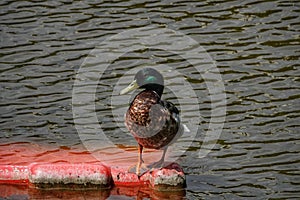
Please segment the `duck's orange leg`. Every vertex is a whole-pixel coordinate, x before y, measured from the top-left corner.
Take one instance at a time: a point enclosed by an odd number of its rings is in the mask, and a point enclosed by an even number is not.
[[[137,164],[130,167],[128,171],[132,173],[136,173],[139,176],[146,172],[147,170],[148,172],[148,168],[144,165],[144,161],[142,157],[143,147],[143,146],[139,144],[138,147],[138,160]],[[142,169],[142,173],[141,171]]]
[[[142,158],[143,148],[143,146],[139,144],[138,145],[138,162],[136,168],[136,174],[139,175],[140,174],[140,170],[141,166],[144,162]]]

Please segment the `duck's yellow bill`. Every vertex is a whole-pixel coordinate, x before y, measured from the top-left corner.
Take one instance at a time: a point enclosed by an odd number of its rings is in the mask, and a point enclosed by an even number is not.
[[[138,85],[135,79],[134,81],[130,83],[130,85],[125,88],[124,89],[120,91],[120,95],[122,95],[130,92],[140,87]]]

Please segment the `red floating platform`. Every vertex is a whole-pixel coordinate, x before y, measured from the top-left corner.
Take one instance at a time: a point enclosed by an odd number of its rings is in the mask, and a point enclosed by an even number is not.
[[[185,188],[185,176],[183,171],[179,165],[175,163],[171,163],[167,166],[161,169],[155,169],[144,174],[140,177],[133,173],[129,173],[125,167],[112,167],[112,169],[102,164],[35,164],[31,164],[27,166],[0,165],[0,183],[21,184],[28,184],[28,183],[39,186],[44,185],[67,185],[72,184],[76,185],[89,186],[93,185],[108,189],[114,185],[119,186],[129,186],[148,185],[155,189],[169,188],[174,187],[174,189]]]
[[[116,195],[137,196],[141,194],[146,195],[154,199],[162,199],[171,195],[184,196],[186,183],[185,175],[181,167],[176,163],[172,163],[166,164],[162,169],[154,169],[145,173],[140,177],[133,173],[128,173],[128,166],[134,162],[136,158],[126,161],[129,163],[119,162],[110,166],[104,165],[87,152],[64,148],[48,151],[44,147],[31,145],[25,143],[9,144],[0,146],[0,154],[11,155],[11,157],[3,157],[0,167],[0,197],[9,197],[17,195],[22,195],[39,198],[41,196],[49,196],[49,198],[58,195],[67,195],[63,198],[69,198],[68,195],[83,195],[75,192],[84,190],[85,197],[92,197],[97,193],[96,198],[103,194],[103,199],[112,195]],[[17,151],[17,154],[7,153],[13,151]]]

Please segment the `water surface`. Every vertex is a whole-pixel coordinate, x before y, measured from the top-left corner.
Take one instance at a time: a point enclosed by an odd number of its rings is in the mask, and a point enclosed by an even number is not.
[[[199,109],[201,116],[197,136],[191,145],[178,162],[182,165],[187,175],[187,199],[239,199],[243,198],[264,199],[291,199],[299,197],[299,138],[300,101],[299,90],[299,33],[300,23],[299,10],[300,6],[297,1],[203,1],[114,1],[60,1],[1,1],[0,6],[1,31],[0,80],[1,145],[16,144],[22,142],[55,148],[81,148],[82,143],[75,128],[72,110],[72,91],[76,73],[89,54],[98,44],[112,36],[127,30],[149,26],[172,29],[193,38],[207,51],[220,71],[226,91],[227,112],[223,130],[213,150],[203,158],[198,157],[204,134],[211,119],[211,102],[208,96],[207,86],[199,74],[188,74],[192,67],[183,59],[161,50],[143,50],[128,53],[111,64],[110,69],[97,87],[96,106],[99,120],[108,136],[115,144],[134,145],[135,141],[126,133],[121,121],[115,121],[112,115],[112,109],[125,109],[129,102],[121,102],[117,105],[110,105],[110,97],[119,79],[131,69],[143,66],[147,63],[170,66],[175,70],[185,72],[187,81],[191,84],[199,98]],[[170,90],[166,89],[164,97],[178,104],[178,100]],[[197,118],[190,109],[181,111],[192,119]],[[5,163],[11,155],[1,153],[0,162]]]

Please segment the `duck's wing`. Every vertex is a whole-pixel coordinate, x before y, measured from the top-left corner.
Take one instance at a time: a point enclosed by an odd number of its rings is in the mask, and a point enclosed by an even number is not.
[[[172,103],[168,101],[161,101],[162,107],[163,107],[168,110],[169,114],[171,119],[175,121],[175,123],[179,125],[180,123],[180,118],[179,111],[176,106]]]
[[[168,110],[169,116],[169,126],[168,128],[170,132],[174,132],[175,135],[176,133],[176,137],[173,139],[175,140],[180,137],[183,133],[184,132],[184,128],[181,123],[180,114],[180,113],[176,106],[172,103],[168,101],[162,101],[163,107]]]

